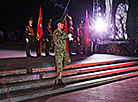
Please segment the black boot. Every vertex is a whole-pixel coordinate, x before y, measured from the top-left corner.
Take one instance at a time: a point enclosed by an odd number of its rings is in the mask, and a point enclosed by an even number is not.
[[[32,58],[34,57],[29,54],[27,54],[27,57],[32,57]]]
[[[58,79],[58,81],[57,85],[61,85],[59,86],[65,87],[67,85],[61,80],[63,79]]]
[[[27,57],[31,57],[31,55],[29,54],[27,54]]]
[[[57,71],[57,67],[55,67],[55,71]]]

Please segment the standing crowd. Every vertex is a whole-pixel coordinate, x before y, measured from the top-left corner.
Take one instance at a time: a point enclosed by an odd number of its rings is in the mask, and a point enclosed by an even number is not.
[[[37,46],[36,47],[36,51],[37,57],[40,57],[41,56],[40,49],[41,51],[40,45],[40,41],[43,41],[41,43],[42,50],[45,54],[45,56],[51,56],[51,55],[54,51],[55,43],[54,45],[53,34],[54,31],[52,29],[52,19],[49,20],[47,24],[44,28],[43,34],[40,40],[38,39],[36,38],[36,34],[34,34],[34,30],[32,24],[33,26],[33,19],[31,16],[28,20],[28,25],[26,27],[25,37],[26,41],[26,55],[27,57],[31,57],[31,52],[32,46],[35,40]],[[91,54],[90,47],[86,47],[88,46],[85,44],[84,38],[83,25],[83,21],[81,21],[79,25],[78,27],[77,25],[77,30],[76,34],[74,34],[74,30],[73,26],[71,29],[73,29],[66,35],[71,35],[69,36],[73,38],[73,39],[65,43],[68,43],[69,54],[74,55],[84,55]],[[63,27],[64,32],[65,31],[65,27]]]

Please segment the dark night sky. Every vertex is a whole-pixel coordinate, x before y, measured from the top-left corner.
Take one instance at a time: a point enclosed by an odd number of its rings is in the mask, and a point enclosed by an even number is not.
[[[27,18],[32,16],[34,19],[34,26],[38,25],[37,24],[39,10],[40,5],[42,9],[43,21],[44,26],[50,17],[51,18],[52,18],[54,23],[58,18],[60,18],[64,10],[64,8],[68,0],[5,0],[3,1],[1,0],[0,7],[0,29],[8,30],[9,29],[24,29],[26,22]],[[68,10],[69,14],[73,17],[74,23],[74,25],[78,25],[80,21],[85,19],[85,10],[88,9],[89,13],[89,19],[92,15],[92,0],[71,0],[69,6],[68,5]],[[131,21],[131,20],[135,18],[136,14],[136,6],[137,0],[129,0],[131,8],[130,6],[129,15],[130,25],[128,26],[132,27],[132,25],[135,25],[134,20],[132,24]],[[114,9],[116,8],[117,4],[124,0],[114,0]],[[55,6],[55,4],[56,3],[59,5]],[[63,8],[62,7],[63,5]]]
[[[19,29],[25,26],[25,22],[27,18],[32,16],[34,19],[34,25],[38,24],[37,23],[39,12],[39,8],[41,4],[43,19],[43,24],[47,24],[46,23],[49,18],[52,18],[54,22],[59,18],[60,18],[64,10],[64,8],[68,0],[4,0],[4,2],[0,3],[1,6],[0,7],[1,12],[0,27],[2,29]],[[71,0],[68,8],[69,12],[69,14],[73,17],[76,22],[74,23],[76,23],[82,19],[85,19],[85,9],[88,9],[91,13],[92,7],[92,0]],[[55,1],[57,1],[58,6],[55,6]],[[62,7],[63,5],[63,9]]]

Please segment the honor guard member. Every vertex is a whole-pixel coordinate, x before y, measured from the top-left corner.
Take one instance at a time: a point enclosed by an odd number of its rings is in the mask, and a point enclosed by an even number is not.
[[[78,28],[77,26],[77,33],[79,34],[77,34],[78,48],[78,54],[83,55],[84,53],[84,39],[83,26],[83,22],[82,19],[80,23]]]
[[[50,19],[46,27],[46,51],[45,49],[46,53],[46,57],[47,56],[51,55],[49,54],[51,46],[52,47],[53,47],[53,43],[52,38],[53,40],[52,34],[53,36],[52,31],[52,26],[51,28],[52,20],[53,19]]]
[[[56,85],[59,85],[64,87],[65,85],[65,84],[62,80],[62,76],[63,66],[64,68],[67,64],[71,63],[71,60],[68,53],[67,52],[65,48],[66,46],[66,42],[65,40],[69,38],[69,40],[72,40],[71,35],[68,36],[63,30],[64,28],[64,19],[59,19],[56,24],[57,24],[57,28],[53,33],[53,38],[55,46],[54,47],[55,58],[56,64],[56,68],[55,68],[57,72],[57,80],[55,82]]]
[[[26,27],[26,31],[25,35],[26,41],[26,53],[27,57],[31,57],[31,50],[34,40],[34,31],[32,27],[33,22],[33,18],[31,16],[28,20],[28,24],[29,23]]]

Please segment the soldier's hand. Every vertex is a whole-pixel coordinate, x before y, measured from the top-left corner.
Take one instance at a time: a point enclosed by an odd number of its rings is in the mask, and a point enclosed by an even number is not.
[[[29,41],[29,39],[27,37],[26,40],[27,44]]]
[[[49,42],[49,40],[50,39],[46,38],[46,41]]]
[[[71,33],[69,34],[68,35],[70,41],[74,40]]]
[[[42,40],[45,41],[45,39]]]

